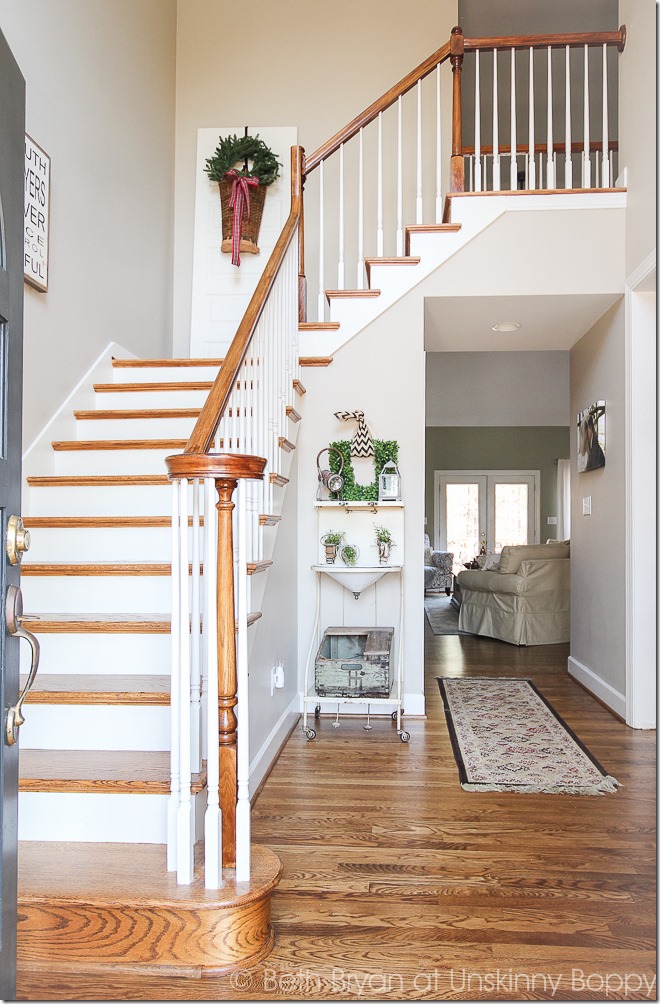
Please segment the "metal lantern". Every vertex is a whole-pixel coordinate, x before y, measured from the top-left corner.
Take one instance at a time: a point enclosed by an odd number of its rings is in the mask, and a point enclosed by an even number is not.
[[[389,461],[383,467],[378,478],[379,494],[379,501],[399,501],[401,498],[401,477],[397,467],[393,461]]]

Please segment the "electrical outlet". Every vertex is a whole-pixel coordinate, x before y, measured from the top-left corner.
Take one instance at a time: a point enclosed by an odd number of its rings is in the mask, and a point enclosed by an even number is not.
[[[582,511],[583,515],[592,515],[592,500],[591,495],[587,497],[583,497],[582,502]]]
[[[559,519],[555,516],[548,516],[547,519],[547,525],[557,525]]]

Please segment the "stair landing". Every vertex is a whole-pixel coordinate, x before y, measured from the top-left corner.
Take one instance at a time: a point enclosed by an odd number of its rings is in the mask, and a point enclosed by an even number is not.
[[[67,843],[28,841],[19,843],[18,960],[24,970],[48,968],[54,972],[125,971],[193,977],[221,974],[255,965],[270,953],[274,939],[270,918],[270,899],[281,873],[281,862],[270,849],[256,844],[252,849],[252,877],[248,883],[237,883],[233,869],[224,869],[224,886],[218,890],[206,890],[196,854],[195,879],[190,886],[177,885],[175,873],[165,872],[165,847],[153,844]]]

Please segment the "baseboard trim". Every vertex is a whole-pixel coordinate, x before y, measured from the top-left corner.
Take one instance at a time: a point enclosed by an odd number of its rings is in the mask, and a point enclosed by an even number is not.
[[[279,756],[282,748],[289,737],[299,718],[299,698],[296,692],[290,703],[272,728],[270,733],[253,758],[250,769],[250,781],[251,799],[255,799]]]
[[[588,667],[570,655],[568,661],[568,673],[572,677],[614,713],[625,721],[626,711],[626,700],[624,695],[619,692]]]

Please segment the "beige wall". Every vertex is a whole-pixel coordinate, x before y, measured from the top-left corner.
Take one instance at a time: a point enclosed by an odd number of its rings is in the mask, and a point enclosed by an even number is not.
[[[571,416],[574,424],[577,413],[599,399],[606,401],[606,466],[593,471],[577,474],[575,425],[571,431],[571,492],[572,496],[571,531],[571,656],[568,668],[620,713],[624,710],[615,695],[625,695],[625,546],[626,540],[625,507],[626,460],[625,456],[624,305],[622,300],[602,317],[571,351]],[[592,515],[582,516],[582,498],[591,495]]]
[[[0,0],[0,25],[26,79],[26,129],[51,158],[50,273],[47,294],[25,286],[25,359],[27,380],[24,404],[24,444],[28,445],[107,344],[115,340],[137,355],[156,356],[168,352],[171,323],[171,286],[176,0],[35,0]]]
[[[277,4],[258,3],[250,8],[248,18],[243,7],[210,0],[179,0],[178,7],[177,61],[174,328],[174,352],[186,352],[189,340],[196,141],[198,128],[233,122],[297,126],[300,144],[310,153],[447,40],[457,17],[457,0],[418,0],[411,17],[404,17],[398,0],[381,0],[378,4],[339,0],[329,4],[305,4],[298,0],[285,0]]]
[[[627,167],[627,185],[626,272],[629,276],[655,248],[656,239],[656,4],[651,0],[620,0],[619,7],[620,20],[627,28],[626,48],[620,58],[619,77],[620,82],[619,103],[619,140],[620,144],[619,165]]]

